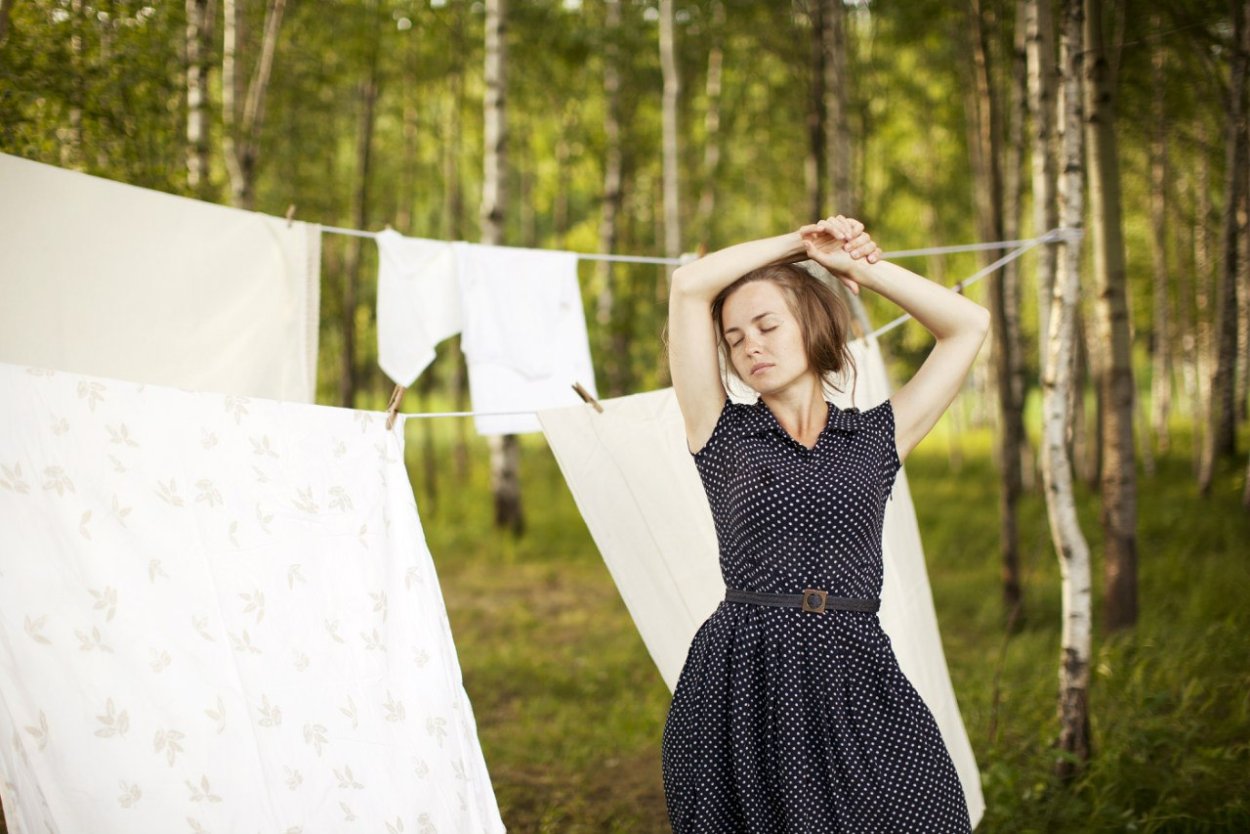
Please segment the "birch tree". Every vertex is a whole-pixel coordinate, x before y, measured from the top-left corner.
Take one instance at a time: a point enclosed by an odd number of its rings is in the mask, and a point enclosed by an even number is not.
[[[264,119],[265,99],[270,80],[278,33],[287,0],[267,0],[260,51],[251,81],[244,88],[239,66],[239,44],[244,38],[244,11],[241,0],[223,0],[222,105],[223,149],[230,180],[232,205],[247,209],[253,209],[255,181],[260,152],[260,134]],[[243,99],[241,109],[238,101],[241,95]]]
[[[1078,237],[1068,236],[1059,247],[1058,269],[1051,305],[1046,368],[1043,380],[1043,470],[1048,520],[1062,575],[1062,627],[1058,708],[1060,728],[1057,746],[1062,755],[1057,764],[1057,774],[1070,779],[1090,756],[1088,691],[1091,645],[1090,551],[1078,522],[1073,491],[1073,476],[1065,441],[1080,288],[1081,245]],[[1060,106],[1061,176],[1058,183],[1060,219],[1068,234],[1082,231],[1084,173],[1082,131],[1083,0],[1061,0],[1060,64],[1061,70]]]
[[[1166,91],[1167,53],[1158,34],[1163,29],[1161,13],[1154,11],[1151,15],[1151,29],[1157,39],[1152,48],[1151,65],[1150,185],[1150,213],[1152,272],[1152,348],[1151,422],[1155,445],[1160,453],[1166,453],[1171,445],[1168,421],[1171,409],[1172,373],[1172,350],[1170,304],[1168,293],[1168,255],[1167,190],[1168,168]]]
[[[663,84],[662,110],[664,241],[666,257],[675,258],[681,255],[681,239],[679,189],[678,98],[681,90],[676,57],[673,4],[672,0],[659,0],[659,45]]]
[[[506,0],[487,0],[485,36],[484,169],[481,211],[482,243],[490,245],[503,245],[506,198],[506,161],[507,139],[506,120],[507,60],[506,39],[507,13]],[[491,472],[495,525],[520,535],[524,528],[519,478],[519,442],[515,434],[490,437]]]
[[[190,194],[202,197],[208,196],[209,145],[207,104],[208,98],[208,56],[211,49],[215,0],[186,0],[186,99],[187,103],[186,146],[187,185]]]
[[[1115,133],[1116,104],[1114,83],[1103,44],[1102,0],[1085,0],[1085,96],[1089,173],[1089,190],[1094,274],[1097,338],[1103,352],[1099,417],[1101,424],[1100,463],[1101,517],[1104,545],[1104,625],[1110,631],[1133,626],[1137,619],[1137,485],[1133,439],[1134,383],[1131,360],[1130,322],[1121,211],[1118,152]]]
[[[849,121],[850,109],[851,76],[848,71],[849,57],[849,41],[846,8],[843,0],[817,0],[823,7],[824,28],[825,116],[828,192],[834,211],[847,216],[857,216],[852,173],[855,169]]]
[[[1032,127],[1031,138],[1031,172],[1034,234],[1040,234],[1057,227],[1058,217],[1055,190],[1056,177],[1053,140],[1054,96],[1055,87],[1054,30],[1051,0],[1025,0],[1026,30],[1026,59],[1028,71],[1028,103]],[[1045,342],[1049,333],[1049,314],[1055,276],[1055,247],[1048,245],[1037,248],[1037,290],[1039,322],[1039,341]],[[1044,377],[1047,349],[1039,350],[1042,377]]]

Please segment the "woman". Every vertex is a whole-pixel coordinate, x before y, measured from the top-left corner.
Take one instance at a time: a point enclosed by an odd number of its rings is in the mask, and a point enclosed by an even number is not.
[[[679,268],[673,276],[668,325],[671,373],[688,441],[712,508],[727,591],[725,600],[698,630],[674,694],[663,737],[664,784],[674,832],[967,832],[970,826],[961,786],[932,716],[901,672],[875,614],[882,585],[883,510],[901,462],[926,434],[954,398],[982,343],[990,322],[986,309],[881,258],[879,249],[857,220],[836,216],[779,236],[732,246]],[[900,305],[935,335],[937,344],[919,370],[892,398],[864,412],[840,409],[825,400],[824,385],[853,365],[848,348],[848,313],[833,291],[794,263],[805,258],[818,262],[854,292],[867,288]],[[760,395],[754,405],[734,404],[728,399],[717,351],[723,353],[725,368]]]

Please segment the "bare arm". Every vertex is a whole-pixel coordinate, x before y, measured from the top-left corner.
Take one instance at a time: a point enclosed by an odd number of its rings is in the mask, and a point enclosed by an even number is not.
[[[684,420],[689,449],[699,451],[711,435],[727,395],[720,376],[715,325],[711,316],[712,302],[720,291],[747,272],[766,265],[805,259],[804,242],[798,231],[730,246],[681,267],[673,272],[669,303],[668,339],[670,370],[674,389]]]
[[[900,461],[926,436],[955,397],[980,349],[990,325],[990,314],[985,308],[900,266],[884,261],[873,263],[855,259],[842,248],[842,241],[832,224],[822,221],[802,229],[808,255],[839,277],[876,292],[894,302],[911,315],[935,336],[936,344],[918,372],[891,397],[895,419],[896,443]]]

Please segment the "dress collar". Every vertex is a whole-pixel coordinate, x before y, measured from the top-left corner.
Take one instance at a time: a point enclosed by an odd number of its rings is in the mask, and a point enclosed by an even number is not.
[[[782,426],[761,398],[749,406],[748,430],[752,433],[774,432],[793,442],[798,443]],[[842,409],[832,403],[828,403],[829,414],[826,425],[821,431],[821,435],[831,431],[852,433],[860,431],[864,424],[864,414],[855,408]]]

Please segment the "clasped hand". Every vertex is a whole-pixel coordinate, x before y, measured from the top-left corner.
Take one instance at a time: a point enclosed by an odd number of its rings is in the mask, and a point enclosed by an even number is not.
[[[858,220],[837,215],[803,226],[798,230],[808,258],[817,262],[840,280],[852,293],[859,294],[859,283],[853,278],[855,261],[861,259],[872,265],[879,261],[882,253],[879,247],[864,230],[864,225]]]

